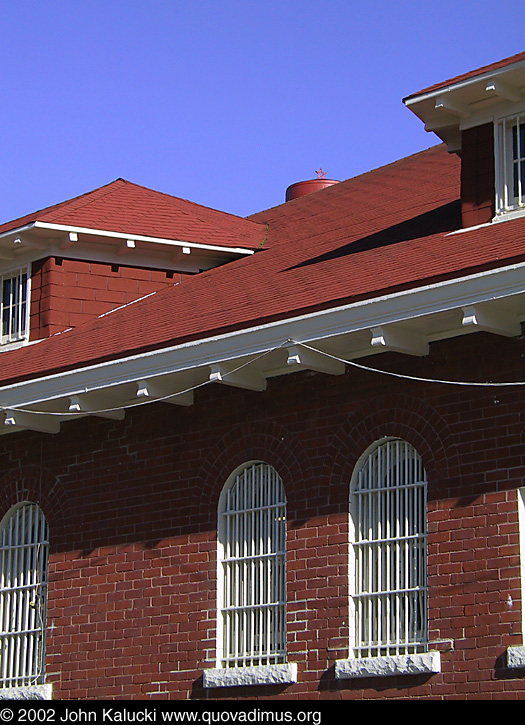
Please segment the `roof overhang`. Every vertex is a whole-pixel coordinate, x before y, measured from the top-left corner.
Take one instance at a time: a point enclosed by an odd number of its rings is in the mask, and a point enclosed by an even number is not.
[[[312,370],[322,374],[343,374],[345,365],[329,356],[351,360],[387,351],[424,357],[431,351],[433,342],[479,331],[510,337],[521,334],[521,321],[525,320],[525,262],[425,286],[203,339],[0,387],[0,409],[4,411],[4,420],[0,420],[0,434],[31,428],[57,434],[61,423],[87,414],[122,419],[127,408],[156,401],[184,405],[192,405],[194,390],[206,385],[220,383],[257,391],[265,390],[269,378],[303,370]],[[301,343],[307,344],[315,350],[302,348]]]
[[[461,147],[461,129],[480,124],[488,120],[493,120],[495,115],[503,115],[506,108],[525,101],[525,59],[513,64],[477,75],[404,99],[405,105],[423,121],[427,131],[432,131],[448,145],[449,151],[459,151]]]
[[[105,230],[35,221],[24,226],[0,234],[0,262],[3,266],[20,265],[44,256],[63,256],[75,259],[95,260],[103,263],[166,269],[189,273],[194,273],[211,268],[235,259],[254,254],[254,249],[200,243],[177,239],[169,239]]]

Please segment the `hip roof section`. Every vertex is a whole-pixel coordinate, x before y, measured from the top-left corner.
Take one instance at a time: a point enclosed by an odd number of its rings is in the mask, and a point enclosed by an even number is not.
[[[143,187],[122,179],[116,181],[75,198],[41,210],[4,224],[0,226],[0,234],[14,230],[36,222],[42,222],[107,231],[124,234],[145,236],[235,248],[241,247],[254,250],[260,247],[265,235],[264,225]]]

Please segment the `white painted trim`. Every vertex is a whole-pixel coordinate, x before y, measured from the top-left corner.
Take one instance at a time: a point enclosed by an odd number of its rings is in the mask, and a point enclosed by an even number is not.
[[[0,240],[6,237],[13,236],[17,236],[24,232],[28,231],[34,228],[34,223],[30,223],[25,225],[21,227],[16,228],[0,233]]]
[[[52,700],[52,684],[47,684],[43,685],[35,685],[22,687],[6,688],[0,688],[0,700]]]
[[[292,684],[297,682],[297,663],[288,663],[263,666],[249,667],[216,668],[203,670],[203,674],[204,688],[210,688],[244,686],[268,686],[275,685]]]
[[[522,60],[517,62],[470,77],[461,81],[454,82],[433,91],[405,98],[403,101],[407,107],[428,99],[436,98],[445,93],[473,85],[496,78],[507,73],[511,70],[514,70],[525,67],[525,61]]]
[[[369,677],[432,674],[441,672],[440,652],[436,651],[426,653],[385,657],[353,658],[335,661],[335,679],[349,679]]]
[[[133,383],[166,374],[180,372],[264,353],[281,345],[288,339],[306,343],[315,343],[345,334],[369,329],[377,326],[421,318],[433,314],[459,309],[470,304],[501,299],[524,293],[525,262],[400,292],[382,296],[278,321],[135,355],[8,385],[0,388],[0,407],[22,407],[111,387],[129,382]]]
[[[228,253],[239,255],[253,255],[255,250],[239,247],[229,247],[218,245],[214,245],[191,242],[184,240],[177,240],[140,235],[88,228],[42,222],[36,221],[32,227],[36,229],[41,229],[96,236],[135,242],[137,241],[177,247],[184,247],[209,251]],[[19,230],[11,230],[10,235]]]
[[[520,565],[521,597],[521,612],[522,638],[525,633],[525,488],[520,488],[517,492],[518,519],[519,529]],[[525,654],[525,647],[516,649],[523,649]]]

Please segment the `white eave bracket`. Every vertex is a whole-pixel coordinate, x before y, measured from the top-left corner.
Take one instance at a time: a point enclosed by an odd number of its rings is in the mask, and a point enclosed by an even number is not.
[[[179,391],[175,390],[170,386],[158,380],[152,380],[142,380],[137,383],[137,398],[144,400],[158,401],[170,404],[184,406],[190,406],[194,403],[193,390],[183,391]]]
[[[93,415],[98,417],[116,420],[123,420],[125,416],[125,412],[123,408],[112,404],[105,396],[90,393],[88,394],[70,396],[70,403],[68,409],[69,413],[77,413],[80,415]]]
[[[228,366],[223,364],[218,364],[210,366],[210,372],[209,381],[222,383],[231,386],[260,392],[266,390],[266,378],[256,370],[243,368],[244,369],[232,369]]]
[[[465,327],[474,327],[480,331],[488,332],[499,335],[509,337],[515,337],[521,335],[521,324],[514,316],[505,314],[499,310],[499,311],[478,305],[471,305],[463,308],[463,314],[462,325]]]
[[[321,353],[314,350],[292,345],[286,348],[288,356],[287,361],[287,365],[292,366],[297,370],[309,370],[332,375],[342,375],[345,371],[345,364],[337,360],[333,360]]]
[[[59,416],[47,415],[43,413],[34,413],[26,411],[12,410],[4,413],[4,421],[3,425],[4,429],[9,429],[14,431],[21,430],[30,430],[43,433],[56,434],[60,432],[60,420]]]
[[[436,98],[434,107],[437,111],[442,110],[452,114],[461,118],[468,118],[471,114],[471,113],[467,106],[457,101],[453,100],[445,95],[443,95]]]
[[[426,356],[429,352],[429,343],[421,336],[413,333],[396,325],[383,325],[371,329],[371,346],[380,352],[380,350],[397,352],[409,355],[418,356]]]

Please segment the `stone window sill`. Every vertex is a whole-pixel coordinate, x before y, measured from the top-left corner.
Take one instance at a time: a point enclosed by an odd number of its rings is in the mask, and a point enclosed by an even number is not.
[[[525,646],[511,646],[507,648],[507,667],[516,669],[519,668],[525,668]]]
[[[297,664],[295,663],[262,666],[206,669],[203,673],[204,681],[204,687],[209,688],[243,686],[272,685],[290,684],[297,682]]]
[[[52,684],[46,684],[44,685],[36,685],[20,687],[6,688],[0,688],[0,700],[52,700]]]
[[[335,668],[335,679],[351,679],[355,678],[431,674],[441,672],[440,653],[437,651],[420,654],[363,658],[354,658],[336,661]]]

